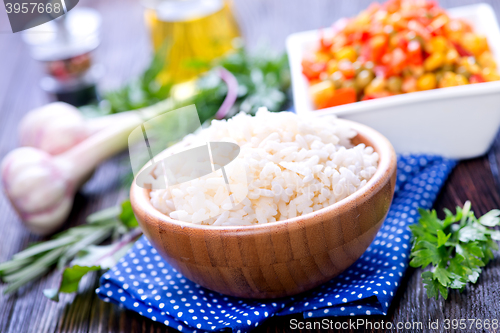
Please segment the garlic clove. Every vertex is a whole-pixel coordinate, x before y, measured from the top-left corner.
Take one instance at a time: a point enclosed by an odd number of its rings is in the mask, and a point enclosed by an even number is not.
[[[56,207],[55,205],[52,209],[34,214],[21,214],[23,220],[32,232],[41,235],[46,235],[51,234],[59,229],[62,225],[61,221],[65,221],[70,212],[73,204],[73,197],[65,197]]]
[[[45,151],[52,155],[57,155],[66,151],[87,138],[90,134],[84,122],[78,121],[76,122],[65,119],[56,119],[52,121],[45,127],[43,135],[41,135],[35,147]]]
[[[35,186],[39,186],[36,190],[23,193],[23,196],[17,198],[13,197],[12,199],[16,201],[16,205],[22,210],[27,213],[34,213],[46,210],[56,205],[65,197],[66,191],[66,183],[62,181],[58,180],[53,182],[49,185],[39,182],[40,185]]]
[[[71,183],[69,180],[67,172],[61,168],[51,156],[44,152],[34,148],[28,147],[24,147],[13,150],[4,159],[1,166],[3,187],[12,204],[21,217],[31,229],[31,221],[38,223],[55,217],[62,216],[63,220],[71,208],[73,193]],[[51,220],[49,229],[52,230],[55,224],[61,225],[61,220]],[[36,229],[42,228],[40,224]]]
[[[60,154],[86,138],[90,134],[85,123],[85,120],[77,108],[66,103],[60,102],[55,102],[33,110],[26,114],[23,118],[20,124],[19,129],[20,142],[21,146],[29,146],[41,149],[53,155]]]
[[[16,170],[16,172],[22,172],[26,168],[30,168],[34,164],[38,163],[42,163],[50,159],[50,155],[39,151],[39,150],[29,147],[23,147],[14,150],[8,153],[4,158],[2,164],[1,170],[4,177],[10,174],[11,170]]]
[[[51,178],[52,173],[50,169],[42,165],[32,165],[32,167],[26,167],[21,170],[12,169],[8,176],[10,178],[9,185],[9,194],[11,198],[17,199],[29,193],[35,187],[46,186],[47,180]]]

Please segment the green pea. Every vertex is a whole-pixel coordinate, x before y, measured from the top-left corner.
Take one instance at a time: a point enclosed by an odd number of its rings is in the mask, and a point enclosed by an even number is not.
[[[458,66],[455,72],[457,73],[455,74],[460,74],[464,76],[465,76],[468,80],[471,75],[471,74],[467,69],[466,67],[462,66]]]
[[[446,71],[442,70],[440,70],[436,72],[436,78],[437,82],[440,82],[444,75]]]
[[[342,88],[354,88],[356,91],[357,94],[359,92],[359,88],[356,83],[353,79],[348,79],[350,80],[345,80],[342,85]]]
[[[362,63],[360,61],[356,61],[352,64],[353,66],[353,68],[355,72],[355,75],[357,75],[364,69]]]
[[[357,86],[361,89],[363,89],[373,80],[374,76],[373,72],[370,71],[365,69],[366,70],[362,70],[356,77],[356,82]]]
[[[337,89],[341,88],[343,83],[345,79],[345,76],[339,71],[337,71],[333,73],[330,78],[332,81],[334,85],[335,89]]]
[[[446,72],[449,71],[453,71],[453,65],[451,64],[446,64],[441,67],[442,71]]]
[[[401,92],[402,84],[402,80],[401,78],[396,76],[393,76],[388,79],[388,87],[389,91],[394,92],[392,93],[397,93]]]

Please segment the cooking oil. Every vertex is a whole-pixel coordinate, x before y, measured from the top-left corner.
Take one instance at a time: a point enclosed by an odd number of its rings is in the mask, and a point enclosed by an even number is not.
[[[165,45],[166,49],[166,60],[164,68],[158,78],[161,83],[177,83],[187,81],[195,77],[207,68],[200,65],[223,55],[233,49],[233,40],[240,35],[239,28],[231,11],[231,5],[229,1],[223,0],[154,0],[146,3],[145,18],[150,30],[153,46],[156,51]]]

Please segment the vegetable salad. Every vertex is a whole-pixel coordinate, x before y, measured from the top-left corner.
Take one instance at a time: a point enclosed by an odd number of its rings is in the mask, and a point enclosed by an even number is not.
[[[310,93],[315,106],[319,109],[365,100],[411,92],[476,83],[500,80],[495,61],[488,45],[486,37],[474,32],[470,24],[463,20],[452,18],[433,1],[417,0],[390,0],[383,4],[374,3],[356,17],[339,21],[333,27],[334,33],[333,37],[327,37],[322,33],[319,46],[313,54],[303,59],[302,64],[303,73],[310,83]]]

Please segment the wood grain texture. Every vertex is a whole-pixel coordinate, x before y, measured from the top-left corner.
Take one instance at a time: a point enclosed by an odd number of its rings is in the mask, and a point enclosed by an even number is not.
[[[146,236],[166,261],[187,278],[209,289],[232,296],[248,298],[275,298],[294,295],[313,288],[334,278],[357,260],[373,240],[388,212],[394,191],[396,176],[396,155],[390,142],[378,132],[364,125],[340,119],[339,124],[353,129],[359,134],[352,140],[357,144],[363,143],[374,148],[379,155],[379,164],[376,172],[365,186],[345,199],[324,209],[288,220],[262,225],[239,227],[208,226],[176,221],[156,210],[150,202],[149,190],[140,187],[134,181],[130,193],[132,207]],[[170,150],[178,150],[175,146],[159,155],[168,156]]]
[[[14,295],[1,295],[3,289],[0,285],[0,333],[65,332],[77,333],[114,332],[170,333],[176,330],[99,300],[93,291],[98,285],[98,274],[94,273],[83,279],[78,295],[64,295],[58,304],[44,298],[41,290],[57,285],[57,274],[49,274],[40,281],[27,286]],[[444,332],[443,319],[500,319],[500,253],[486,268],[476,284],[467,287],[464,293],[452,292],[448,301],[428,299],[423,288],[419,270],[409,269],[386,317],[359,317],[372,323],[384,321],[399,322],[426,322],[430,320],[440,320],[439,330],[388,330],[364,329],[359,332]],[[340,17],[353,15],[367,7],[372,0],[233,0],[235,12],[247,43],[255,50],[262,41],[277,49],[283,49],[286,36],[290,33],[327,26]],[[50,100],[37,85],[42,73],[41,65],[31,59],[19,35],[10,32],[5,11],[0,7],[0,158],[17,145],[16,128],[21,117],[32,108],[40,106]],[[149,43],[146,29],[144,28],[141,8],[138,0],[80,0],[78,6],[96,7],[103,14],[103,41],[97,52],[97,59],[106,66],[106,74],[101,83],[103,88],[115,87],[139,72],[147,62]],[[483,214],[492,209],[500,207],[500,138],[498,138],[487,156],[460,162],[451,175],[435,204],[435,208],[441,212],[443,208],[451,209],[469,199],[477,214]],[[126,192],[118,190],[116,175],[123,160],[119,157],[102,165],[91,180],[77,196],[72,213],[66,226],[81,224],[87,214],[114,205],[126,196]],[[40,239],[29,234],[20,223],[4,196],[0,193],[0,263],[31,243]],[[302,319],[301,315],[285,317],[273,318],[259,327],[259,332],[291,332],[290,319]],[[440,0],[440,5],[448,8],[480,2],[490,3],[500,18],[500,2],[496,0]],[[329,330],[303,329],[292,332],[321,332]],[[350,318],[330,318],[343,323]],[[471,329],[463,332],[475,332],[488,331]],[[466,134],[466,123],[463,128],[456,128]],[[347,329],[339,332],[354,332]]]

